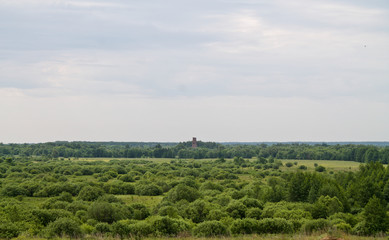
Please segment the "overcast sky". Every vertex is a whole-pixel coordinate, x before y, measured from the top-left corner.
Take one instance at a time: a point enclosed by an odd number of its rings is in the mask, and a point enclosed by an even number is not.
[[[202,141],[389,141],[389,1],[384,0],[190,0],[0,0],[0,142],[41,142],[61,140],[76,141],[186,141],[195,136]]]

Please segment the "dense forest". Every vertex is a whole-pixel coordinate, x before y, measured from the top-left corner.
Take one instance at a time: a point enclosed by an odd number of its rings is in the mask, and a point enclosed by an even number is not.
[[[91,239],[105,237],[135,238],[151,236],[194,236],[199,237],[240,235],[245,234],[292,234],[308,234],[325,231],[339,231],[343,233],[371,236],[377,234],[384,234],[388,231],[389,169],[378,162],[368,161],[360,166],[358,171],[328,171],[322,166],[316,164],[312,169],[293,161],[284,163],[276,159],[270,153],[268,158],[260,157],[246,159],[239,157],[227,160],[223,158],[195,160],[184,159],[148,160],[141,159],[115,160],[82,160],[63,158],[27,157],[18,155],[0,158],[0,238],[28,237],[41,237],[48,238],[66,236],[74,238],[87,236]],[[333,149],[324,145],[311,147],[290,145],[269,147],[255,145],[253,149],[269,150],[276,149],[280,152],[292,149],[298,152],[305,148],[317,151]],[[94,147],[80,144],[79,151]],[[19,150],[37,147],[36,145],[25,145]],[[208,149],[217,149],[221,146],[216,145]],[[374,148],[379,154],[384,150]],[[239,146],[244,149],[252,149],[247,146]],[[58,147],[52,144],[51,151]],[[190,151],[201,151],[202,148]],[[180,146],[185,149],[184,143]]]
[[[226,158],[241,157],[245,158],[262,157],[266,158],[271,157],[279,159],[331,160],[338,160],[362,162],[377,161],[385,164],[389,163],[389,146],[358,145],[350,144],[343,145],[317,144],[289,143],[291,144],[259,144],[255,145],[249,144],[223,144],[211,142],[204,142],[198,141],[198,148],[191,148],[191,142],[173,143],[145,143],[85,142],[57,142],[34,144],[0,144],[0,156],[21,156],[25,157],[34,156],[74,158],[89,157],[130,158],[187,158],[199,159],[212,158]]]

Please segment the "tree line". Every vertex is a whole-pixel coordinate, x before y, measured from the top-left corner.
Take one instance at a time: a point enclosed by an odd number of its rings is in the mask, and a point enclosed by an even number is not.
[[[204,142],[198,141],[198,148],[191,148],[191,142],[173,143],[122,143],[108,142],[104,143],[98,142],[56,142],[33,144],[0,144],[0,156],[41,156],[51,158],[55,158],[59,157],[70,158],[92,157],[97,158],[103,157],[108,158],[180,158],[195,159],[218,158],[231,158],[238,157],[249,158],[258,157],[284,159],[319,160],[338,160],[362,162],[380,162],[385,164],[389,163],[389,147],[380,146],[347,144],[345,145],[336,145],[318,144],[314,145],[297,143],[283,144],[273,144],[269,145],[265,144],[249,145],[239,144],[229,145],[212,142]]]

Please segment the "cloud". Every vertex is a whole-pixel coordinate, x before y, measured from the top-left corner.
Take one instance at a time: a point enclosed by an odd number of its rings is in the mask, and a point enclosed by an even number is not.
[[[145,1],[131,2],[120,0],[55,0],[19,1],[1,0],[0,5],[0,74],[1,112],[11,112],[5,121],[12,126],[7,132],[9,141],[20,141],[12,137],[20,126],[32,136],[45,132],[43,139],[51,139],[50,134],[68,139],[65,129],[74,129],[71,136],[91,136],[94,140],[108,138],[126,139],[118,127],[128,130],[127,135],[140,136],[146,133],[151,141],[153,131],[162,136],[172,132],[171,140],[187,134],[192,137],[197,132],[209,137],[219,135],[221,140],[240,134],[250,140],[263,133],[264,139],[272,139],[269,126],[275,126],[278,139],[288,136],[299,136],[303,139],[313,139],[315,135],[330,138],[329,132],[340,138],[332,129],[342,132],[335,122],[342,122],[341,126],[350,130],[343,135],[355,139],[369,135],[352,132],[370,121],[376,122],[371,135],[383,139],[377,128],[386,128],[382,121],[389,118],[383,111],[389,101],[389,68],[389,34],[388,3],[383,1],[316,1],[300,0],[291,2],[250,0],[186,1]],[[38,122],[48,117],[50,131],[44,131],[44,126]],[[374,119],[360,118],[354,112],[369,113]],[[322,131],[318,130],[325,122],[331,122]],[[310,120],[305,124],[311,132],[305,130],[302,122]],[[21,119],[34,115],[30,122]],[[243,118],[246,127],[238,127]],[[313,118],[323,113],[323,120]],[[299,116],[294,120],[283,116]],[[328,117],[338,115],[337,121]],[[32,130],[27,130],[32,126],[41,126]],[[12,125],[14,119],[18,119],[18,124]],[[189,125],[197,127],[185,129]]]

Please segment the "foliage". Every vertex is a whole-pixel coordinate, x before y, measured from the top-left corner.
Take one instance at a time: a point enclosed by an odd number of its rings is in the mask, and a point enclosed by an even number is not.
[[[228,231],[226,226],[220,222],[218,221],[212,220],[214,221],[205,221],[197,225],[193,230],[194,235],[198,237],[214,237],[219,236],[228,235]]]
[[[312,156],[316,150],[333,148],[326,146],[307,147],[288,145],[273,146],[239,146],[208,149],[217,155],[220,150],[237,157],[222,160],[192,159],[114,159],[110,158],[94,159],[72,159],[19,156],[0,157],[0,238],[14,238],[69,235],[69,229],[74,228],[75,235],[88,234],[87,238],[132,238],[172,236],[220,236],[246,234],[287,234],[304,232],[309,234],[330,229],[351,234],[368,235],[385,234],[389,229],[386,211],[389,198],[389,168],[379,163],[381,150],[365,149],[370,162],[357,167],[349,162],[296,160],[297,168],[291,159],[283,161],[293,163],[291,167],[283,166],[280,160],[285,149],[301,154],[295,158],[306,158],[300,151],[311,151]],[[202,147],[188,150],[186,144],[181,144],[180,154],[209,154]],[[156,156],[162,156],[168,148],[174,148],[173,144],[150,147],[159,151]],[[314,164],[325,166],[329,171],[320,172],[314,171]],[[303,172],[297,167],[305,165],[310,167]],[[245,154],[258,157],[253,159],[244,158]],[[112,153],[121,147],[113,148]],[[147,149],[138,146],[137,150]],[[174,154],[174,150],[170,149],[170,154]],[[364,154],[355,150],[355,154]],[[274,155],[269,149],[278,153]]]
[[[51,237],[56,236],[63,236],[76,237],[80,237],[82,234],[81,229],[78,223],[75,221],[69,218],[60,218],[55,221],[51,223],[47,226],[48,235]]]

